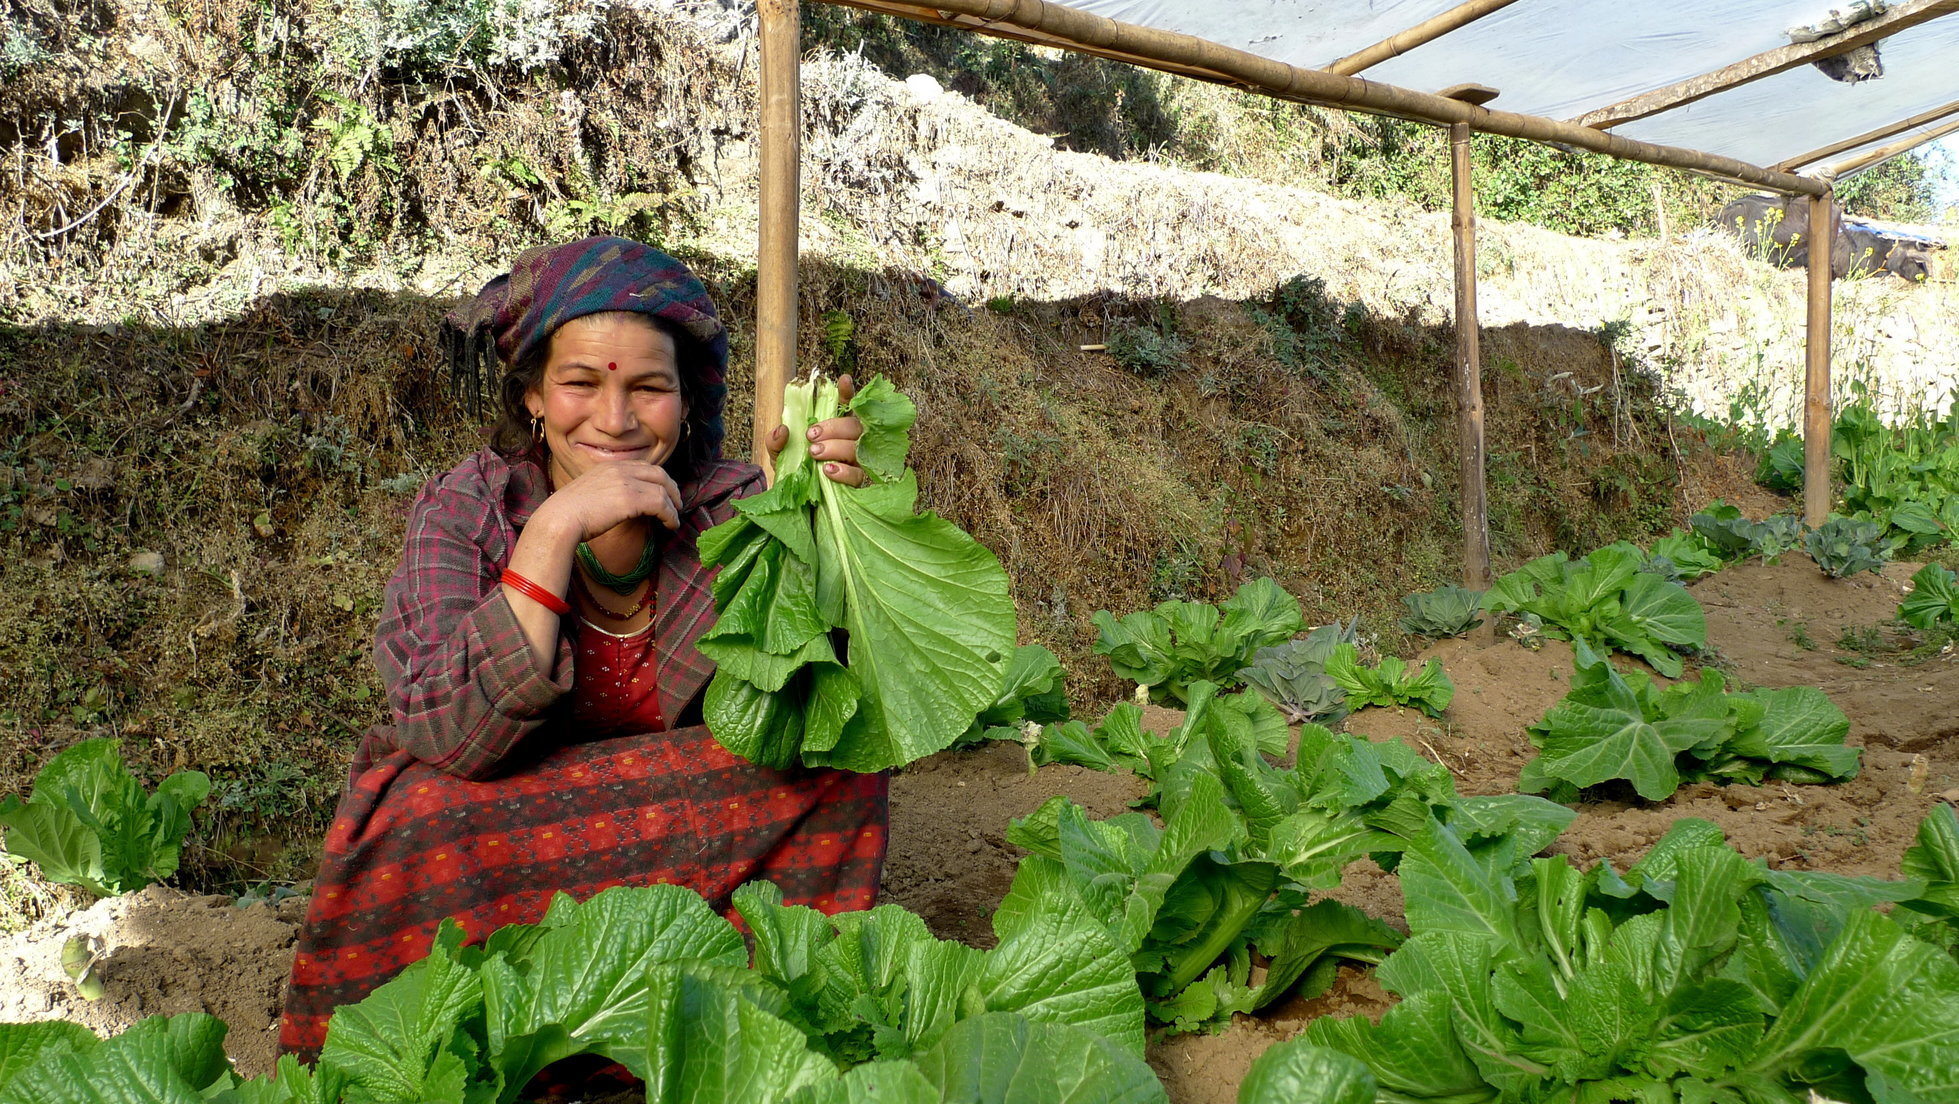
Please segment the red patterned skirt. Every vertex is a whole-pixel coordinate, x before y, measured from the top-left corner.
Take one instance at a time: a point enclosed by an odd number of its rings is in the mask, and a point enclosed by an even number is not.
[[[773,771],[755,766],[722,749],[703,726],[561,746],[502,778],[480,782],[457,780],[398,750],[375,761],[353,779],[336,812],[293,970],[281,1031],[281,1048],[311,1062],[317,1055],[332,1009],[357,1000],[424,955],[441,920],[455,917],[473,942],[506,924],[536,922],[557,891],[583,899],[611,886],[674,883],[695,889],[726,914],[730,892],[747,880],[772,880],[789,901],[832,913],[873,906],[885,851],[888,816],[886,776],[815,770]]]

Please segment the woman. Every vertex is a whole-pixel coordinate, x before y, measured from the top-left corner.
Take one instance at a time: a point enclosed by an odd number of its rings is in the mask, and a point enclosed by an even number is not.
[[[720,748],[700,721],[700,697],[713,669],[693,643],[713,621],[709,579],[695,548],[700,533],[732,515],[732,501],[764,487],[759,468],[720,458],[727,335],[702,284],[678,261],[639,243],[603,236],[521,253],[510,270],[444,319],[453,365],[474,375],[492,345],[503,371],[495,442],[426,486],[412,509],[402,561],[388,587],[375,650],[395,722],[366,734],[332,825],[293,970],[280,1045],[310,1061],[322,1043],[328,1016],[424,955],[440,920],[455,917],[473,942],[506,923],[535,922],[557,891],[583,899],[608,886],[681,883],[725,910],[732,889],[751,878],[776,881],[789,901],[831,912],[872,906],[884,853],[887,813],[884,776],[755,767]],[[856,485],[858,422],[846,416],[813,427],[811,451],[829,477]]]

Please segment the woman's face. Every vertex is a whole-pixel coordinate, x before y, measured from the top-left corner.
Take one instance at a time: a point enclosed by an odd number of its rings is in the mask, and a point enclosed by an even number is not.
[[[552,334],[539,384],[525,396],[531,416],[541,418],[555,482],[561,487],[598,464],[626,460],[663,463],[679,444],[686,411],[680,390],[679,368],[672,338],[650,321],[634,314],[602,314],[574,318]]]

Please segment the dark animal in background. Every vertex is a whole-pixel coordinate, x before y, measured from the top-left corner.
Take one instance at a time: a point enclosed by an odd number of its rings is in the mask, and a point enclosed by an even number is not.
[[[1896,238],[1867,227],[1847,223],[1842,234],[1849,244],[1849,272],[1853,275],[1871,275],[1883,272],[1892,274],[1912,283],[1925,282],[1931,275],[1931,251],[1925,244]]]
[[[1747,195],[1725,206],[1717,217],[1717,224],[1738,235],[1747,251],[1768,261],[1786,267],[1805,267],[1808,263],[1811,234],[1809,228],[1809,203],[1807,197],[1785,197]],[[1849,271],[1850,249],[1848,241],[1842,238],[1840,215],[1833,204],[1831,211],[1833,244],[1831,252],[1832,277],[1841,277]]]
[[[1807,266],[1810,242],[1807,198],[1748,195],[1725,206],[1717,217],[1717,224],[1737,234],[1747,252],[1784,267]],[[1941,243],[1896,235],[1853,220],[1845,220],[1832,206],[1833,236],[1831,251],[1832,278],[1857,277],[1889,273],[1914,284],[1931,278],[1931,250],[1943,247]]]

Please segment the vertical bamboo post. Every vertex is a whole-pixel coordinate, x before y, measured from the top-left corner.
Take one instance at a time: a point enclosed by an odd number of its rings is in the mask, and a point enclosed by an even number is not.
[[[795,370],[798,300],[797,273],[800,184],[800,0],[759,0],[761,150],[754,405],[752,458],[773,479],[773,464],[767,448],[768,434],[781,424],[784,388]]]
[[[1805,340],[1806,367],[1804,417],[1804,523],[1815,528],[1828,519],[1832,499],[1830,476],[1832,415],[1831,404],[1831,309],[1832,279],[1831,262],[1835,228],[1833,191],[1807,198],[1810,241],[1808,252],[1807,313]]]
[[[1491,577],[1485,473],[1484,409],[1480,381],[1480,331],[1476,302],[1474,197],[1470,156],[1470,127],[1462,122],[1450,126],[1453,194],[1452,227],[1454,243],[1456,305],[1455,321],[1457,345],[1456,383],[1459,417],[1461,498],[1464,539],[1464,588],[1480,590],[1490,587]]]

